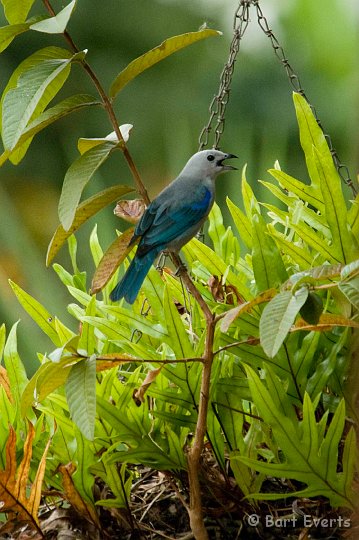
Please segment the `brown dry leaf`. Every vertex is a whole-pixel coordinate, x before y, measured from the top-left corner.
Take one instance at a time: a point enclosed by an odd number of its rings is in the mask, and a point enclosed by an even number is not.
[[[243,303],[228,311],[224,317],[221,324],[221,328],[222,332],[226,332],[234,320],[242,314],[250,310],[255,306],[268,301],[272,299],[277,293],[276,289],[272,288],[262,293],[252,300],[248,302]]]
[[[311,331],[321,331],[321,332],[330,330],[334,327],[340,326],[341,327],[350,327],[359,328],[359,324],[358,322],[340,315],[336,315],[325,313],[320,316],[319,322],[315,325],[308,324],[304,319],[300,318],[290,330],[292,332],[300,330]]]
[[[10,402],[13,403],[14,399],[12,395],[10,387],[10,382],[7,374],[7,370],[4,367],[0,365],[0,384],[4,389],[7,396]]]
[[[9,427],[9,435],[6,447],[6,466],[5,470],[0,470],[0,499],[2,503],[1,511],[8,514],[8,521],[24,522],[36,529],[41,534],[38,519],[38,513],[41,496],[42,483],[45,471],[46,458],[51,439],[47,443],[33,484],[32,485],[29,498],[27,496],[27,488],[29,481],[30,464],[32,456],[32,445],[35,434],[35,430],[32,424],[29,422],[27,436],[24,445],[22,460],[17,471],[16,452],[16,433],[12,426]]]
[[[160,372],[163,366],[160,367],[149,371],[147,374],[145,379],[141,385],[141,387],[134,392],[133,396],[135,400],[142,403],[144,401],[144,397],[147,390],[151,384],[156,378]]]
[[[77,513],[95,525],[96,527],[100,527],[98,516],[94,506],[84,500],[76,488],[73,481],[72,476],[76,470],[76,466],[72,463],[68,463],[67,465],[60,465],[58,468],[63,477],[63,481],[62,481],[66,499],[70,503]]]
[[[118,267],[134,247],[135,243],[128,245],[133,235],[134,229],[132,228],[127,230],[113,242],[103,256],[95,272],[91,286],[91,294],[95,294],[100,291],[108,282]]]
[[[133,224],[135,224],[139,221],[143,214],[146,208],[146,205],[143,199],[134,199],[132,200],[123,200],[118,202],[114,210],[114,214],[119,217]]]
[[[217,277],[219,276],[214,275],[209,278],[208,283],[210,290],[215,301],[232,305],[236,302],[234,302],[235,297],[239,303],[243,303],[244,301],[240,294],[235,286],[228,284],[223,284],[222,281],[223,276]]]

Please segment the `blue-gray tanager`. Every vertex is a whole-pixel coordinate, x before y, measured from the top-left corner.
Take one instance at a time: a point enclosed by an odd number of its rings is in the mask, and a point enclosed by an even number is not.
[[[213,206],[215,194],[215,179],[222,172],[235,169],[235,167],[223,163],[225,159],[237,157],[236,156],[212,149],[198,152],[191,157],[177,178],[162,191],[151,203],[145,211],[137,225],[129,245],[133,244],[139,239],[137,251],[125,275],[110,294],[111,301],[117,301],[124,297],[127,302],[131,304],[135,301],[141,286],[151,266],[162,250],[178,251],[193,237],[197,234]]]

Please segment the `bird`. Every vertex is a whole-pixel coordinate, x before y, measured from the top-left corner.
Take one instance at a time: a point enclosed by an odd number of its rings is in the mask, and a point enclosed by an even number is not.
[[[228,159],[237,158],[234,154],[226,153],[216,149],[198,151],[188,161],[178,176],[166,187],[159,194],[148,206],[137,225],[128,246],[138,243],[137,250],[125,274],[110,294],[111,301],[116,302],[123,298],[130,304],[134,303],[144,280],[152,264],[160,253],[164,250],[177,252],[192,238],[198,233],[206,219],[213,205],[215,196],[215,178],[224,171],[238,170],[236,168],[223,162]]]

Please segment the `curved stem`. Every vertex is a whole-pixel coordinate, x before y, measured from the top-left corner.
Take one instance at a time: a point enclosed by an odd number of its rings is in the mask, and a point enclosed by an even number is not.
[[[118,139],[121,143],[121,149],[129,167],[136,185],[137,192],[139,193],[147,205],[149,204],[150,200],[146,189],[141,179],[140,175],[127,147],[120,130],[118,121],[111,102],[96,74],[86,60],[82,58],[81,63],[97,90],[110,121]],[[62,33],[65,39],[74,53],[80,52],[80,49],[76,45],[67,30]],[[49,0],[43,0],[45,6],[51,16],[55,16],[56,14]]]

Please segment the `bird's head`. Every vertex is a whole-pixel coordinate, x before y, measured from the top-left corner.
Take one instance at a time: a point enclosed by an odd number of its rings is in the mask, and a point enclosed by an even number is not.
[[[181,174],[190,175],[203,178],[208,177],[214,178],[220,173],[231,170],[238,170],[234,167],[223,162],[227,159],[238,157],[229,153],[225,153],[215,149],[208,150],[203,150],[195,154],[190,158]]]

